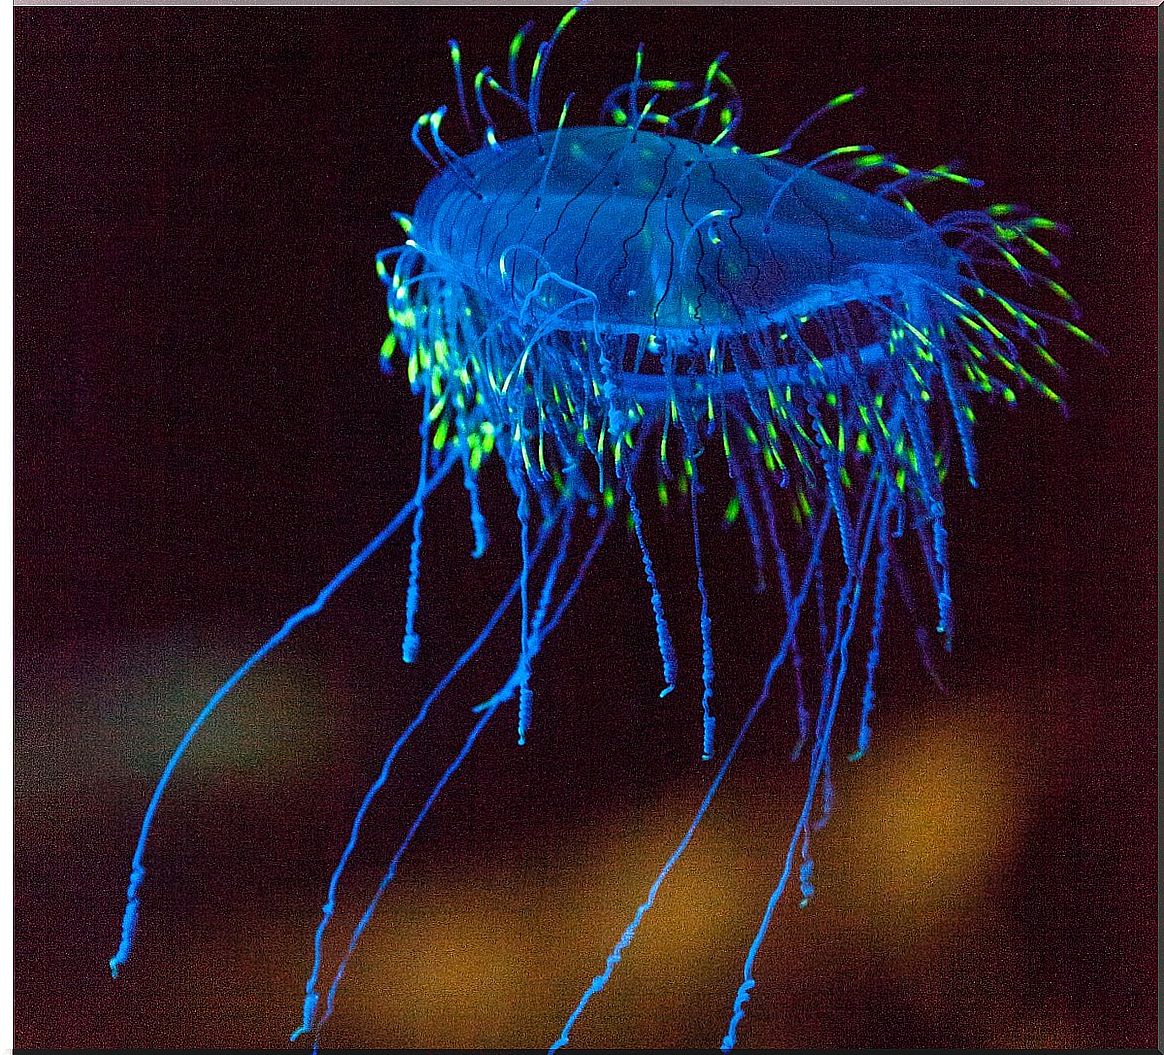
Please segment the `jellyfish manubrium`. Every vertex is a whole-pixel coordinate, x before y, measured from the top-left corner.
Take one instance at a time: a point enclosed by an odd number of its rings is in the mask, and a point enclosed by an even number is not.
[[[722,1050],[733,1048],[756,984],[755,959],[794,872],[803,906],[814,893],[812,840],[828,819],[833,798],[834,728],[851,666],[862,667],[857,738],[843,753],[853,762],[868,749],[885,606],[900,602],[913,618],[924,659],[931,633],[951,646],[954,614],[943,482],[953,468],[975,484],[974,401],[1014,400],[1021,389],[1060,399],[1029,367],[1056,370],[1045,331],[1056,326],[1089,343],[1070,295],[1036,266],[1058,264],[1040,239],[1058,225],[1022,207],[997,204],[925,220],[910,196],[936,182],[981,186],[945,165],[920,170],[865,145],[840,146],[800,161],[795,144],[816,120],[859,96],[860,89],[837,96],[809,116],[777,148],[751,154],[735,143],[743,107],[720,54],[694,83],[647,77],[640,45],[630,80],[610,92],[595,124],[567,124],[573,95],[543,124],[542,90],[552,50],[577,11],[570,9],[525,65],[526,25],[510,43],[507,70],[465,76],[457,42],[450,42],[455,95],[470,147],[459,152],[447,142],[444,106],[416,120],[411,140],[436,170],[410,216],[397,215],[405,240],[377,257],[392,326],[380,352],[386,370],[400,360],[422,405],[418,480],[413,498],[324,589],[251,656],[210,699],[177,746],[148,804],[133,862],[119,947],[109,963],[115,977],[129,956],[138,919],[149,831],[168,781],[198,729],[241,678],[325,602],[389,537],[412,522],[403,639],[403,661],[416,658],[425,500],[453,473],[464,481],[476,558],[485,553],[489,536],[478,498],[478,475],[489,459],[500,463],[516,498],[522,569],[483,629],[400,732],[355,817],[323,902],[297,1037],[320,1039],[352,954],[418,828],[486,725],[513,703],[518,744],[534,729],[533,660],[562,617],[616,516],[626,518],[637,542],[657,635],[663,695],[675,689],[680,662],[669,629],[675,614],[651,553],[665,542],[647,514],[653,504],[686,506],[700,605],[701,739],[710,784],[694,818],[550,1047],[562,1048],[589,1002],[602,991],[697,829],[780,673],[795,704],[798,736],[792,757],[807,753],[804,801],[725,1020]],[[424,804],[329,973],[324,941],[366,812],[435,702],[516,602],[520,607],[520,648],[506,684],[476,708],[479,720]],[[769,629],[772,657],[759,696],[724,744],[715,726],[715,636],[700,546],[704,481],[713,473],[731,489],[723,518],[746,533],[758,574],[780,592],[784,620]]]

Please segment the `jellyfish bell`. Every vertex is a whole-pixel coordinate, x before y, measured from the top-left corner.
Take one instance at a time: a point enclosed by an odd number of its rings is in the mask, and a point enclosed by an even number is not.
[[[787,672],[796,706],[794,759],[806,752],[807,786],[780,873],[746,956],[722,1047],[732,1048],[754,988],[756,957],[794,871],[804,906],[817,889],[811,842],[833,808],[834,729],[851,666],[864,666],[854,761],[868,749],[884,612],[895,601],[913,618],[923,645],[933,632],[952,642],[953,602],[943,486],[959,447],[966,474],[974,482],[973,398],[1013,399],[1019,387],[1059,398],[1026,364],[1057,365],[1045,346],[1051,326],[1091,341],[1074,322],[1010,298],[993,278],[1000,270],[1077,311],[1067,292],[1033,265],[1055,262],[1039,239],[1056,224],[1020,207],[999,204],[925,221],[909,196],[935,181],[978,186],[945,165],[921,171],[865,146],[840,146],[803,162],[791,161],[796,140],[812,123],[861,94],[846,91],[811,114],[778,148],[751,155],[734,142],[743,108],[719,55],[698,85],[643,77],[640,47],[631,81],[612,92],[601,114],[611,125],[569,125],[569,96],[554,127],[540,127],[542,88],[550,52],[575,13],[573,8],[535,52],[527,89],[517,82],[526,26],[510,45],[508,88],[483,67],[467,87],[459,45],[450,43],[459,109],[476,142],[459,154],[442,134],[443,108],[418,118],[412,141],[437,170],[410,215],[397,215],[406,239],[377,256],[391,327],[380,354],[389,371],[399,361],[421,403],[419,473],[414,496],[308,605],[289,618],[206,703],[174,751],[147,806],[133,861],[114,975],[129,959],[138,923],[149,833],[168,781],[194,736],[238,681],[326,602],[386,541],[412,522],[401,656],[418,657],[424,504],[449,476],[460,475],[467,495],[475,558],[486,554],[489,536],[477,489],[484,464],[499,461],[516,500],[521,568],[485,625],[404,726],[357,810],[322,904],[296,1037],[321,1037],[351,959],[414,836],[488,723],[515,702],[517,741],[524,744],[534,721],[534,662],[575,596],[618,511],[624,508],[638,545],[657,636],[662,694],[676,690],[680,661],[669,627],[676,614],[651,552],[663,535],[651,522],[640,478],[653,471],[660,505],[674,489],[686,502],[699,599],[701,755],[710,762],[708,786],[696,814],[551,1047],[563,1047],[588,1004],[604,990],[667,878],[694,837],[752,724]],[[373,896],[334,956],[329,939],[346,869],[371,805],[389,780],[399,755],[515,605],[521,614],[512,673],[475,709],[476,722],[396,849]],[[771,631],[772,655],[758,697],[721,745],[716,735],[713,580],[704,573],[701,543],[702,468],[716,465],[731,490],[724,520],[741,519],[758,570],[775,571],[783,612]],[[490,106],[507,106],[531,131],[507,139]],[[811,593],[818,627],[801,626]]]
[[[658,339],[741,333],[821,309],[846,295],[869,296],[912,275],[929,278],[957,273],[958,255],[919,216],[892,201],[778,158],[760,158],[733,148],[627,128],[566,128],[480,148],[430,180],[417,202],[410,234],[427,265],[489,301],[492,309],[520,318],[533,301],[563,324],[593,327],[606,336],[650,333]],[[584,303],[564,307],[580,290],[589,294]]]

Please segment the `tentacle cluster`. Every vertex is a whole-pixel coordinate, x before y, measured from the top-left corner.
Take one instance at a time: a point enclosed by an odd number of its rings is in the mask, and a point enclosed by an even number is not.
[[[408,238],[378,259],[393,328],[383,350],[386,363],[398,349],[406,358],[409,382],[424,398],[434,457],[448,442],[461,449],[480,554],[484,537],[473,477],[496,448],[518,495],[527,484],[546,507],[558,494],[612,507],[626,492],[658,626],[665,689],[674,687],[676,662],[637,504],[622,467],[627,451],[654,444],[659,502],[665,506],[675,485],[690,493],[697,459],[720,446],[734,487],[723,514],[733,521],[741,508],[755,554],[762,555],[758,511],[775,488],[796,523],[807,522],[826,503],[835,509],[846,564],[855,561],[853,484],[879,457],[902,497],[904,512],[917,532],[937,609],[934,624],[949,644],[953,623],[943,485],[957,445],[970,482],[976,483],[973,395],[1013,401],[1027,387],[1057,402],[1061,397],[1030,370],[1031,359],[1058,370],[1047,348],[1047,325],[1059,325],[1081,339],[1091,340],[1074,322],[1016,301],[983,278],[1000,266],[1032,289],[1044,288],[1076,310],[1063,288],[1027,261],[1058,263],[1036,236],[1059,226],[1018,206],[995,206],[950,214],[931,225],[949,250],[950,267],[938,270],[872,263],[847,270],[841,283],[811,288],[803,297],[740,328],[699,326],[630,332],[599,317],[596,294],[546,267],[512,310],[504,310],[413,235],[412,219],[398,216]],[[718,55],[699,84],[645,77],[640,46],[632,79],[611,92],[600,112],[615,125],[653,125],[664,135],[691,138],[702,135],[707,108],[718,104],[720,128],[710,141],[731,145],[743,112],[738,95]],[[945,165],[917,170],[866,145],[829,149],[800,167],[874,192],[917,213],[906,192],[933,182],[980,185]],[[538,103],[551,49],[574,15],[569,11],[535,55],[527,94],[519,88],[518,61],[529,27],[517,33],[510,48],[506,88],[485,67],[473,81],[487,147],[503,150],[484,90],[517,109],[538,134]],[[439,135],[444,109],[422,116],[417,127],[428,129],[437,155],[472,187],[475,176]],[[786,156],[816,119],[861,96],[858,90],[838,95],[807,118],[776,148],[755,157]],[[694,238],[714,240],[732,218],[715,209],[690,228],[679,259]],[[502,275],[515,272],[532,249],[514,243],[495,262]],[[451,42],[459,99],[465,97],[460,48]],[[546,173],[553,163],[558,137],[547,133],[543,152]],[[766,219],[770,218],[795,175],[774,194]],[[658,108],[661,97],[681,99],[670,115]],[[476,131],[467,104],[461,107],[467,129]],[[710,685],[710,650],[705,648],[705,681]]]

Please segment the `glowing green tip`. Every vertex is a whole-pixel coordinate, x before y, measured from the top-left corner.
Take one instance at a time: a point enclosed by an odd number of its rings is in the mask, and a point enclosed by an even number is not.
[[[567,27],[580,10],[578,5],[569,9],[561,19],[555,31],[555,36],[561,34]]]
[[[523,43],[526,30],[522,29],[517,32],[511,42],[509,50],[509,55],[511,59],[515,59],[519,53]]]
[[[965,185],[971,185],[974,181],[960,174],[953,172],[945,165],[940,165],[933,168],[931,171],[950,181]]]

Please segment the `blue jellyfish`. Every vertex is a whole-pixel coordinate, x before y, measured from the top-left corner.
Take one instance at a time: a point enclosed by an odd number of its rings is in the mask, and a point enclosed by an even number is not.
[[[518,745],[535,727],[534,665],[542,645],[560,622],[615,518],[625,518],[637,542],[658,640],[661,695],[676,689],[680,661],[669,629],[676,615],[651,550],[666,543],[648,518],[649,504],[685,506],[700,604],[700,697],[678,705],[698,707],[710,782],[697,813],[550,1047],[562,1048],[589,1003],[602,992],[710,805],[780,673],[788,670],[798,732],[793,758],[807,756],[804,802],[747,955],[721,1047],[733,1048],[757,983],[755,959],[794,876],[803,907],[814,894],[813,841],[829,819],[834,789],[835,726],[851,666],[862,666],[857,741],[842,752],[854,762],[869,748],[883,620],[892,593],[912,616],[925,661],[932,634],[951,647],[954,620],[944,481],[956,467],[975,485],[974,405],[981,400],[1015,401],[1020,389],[1060,398],[1031,368],[1059,370],[1046,345],[1054,327],[1090,343],[1067,291],[1037,267],[1057,263],[1042,239],[1059,225],[1023,207],[997,204],[925,220],[911,198],[930,184],[981,185],[945,165],[920,170],[868,145],[842,145],[804,161],[794,148],[808,126],[862,94],[848,91],[819,107],[776,148],[750,154],[737,144],[742,100],[719,55],[692,83],[647,76],[640,45],[630,80],[610,91],[595,124],[568,124],[572,94],[546,122],[541,94],[551,53],[578,10],[571,8],[525,64],[526,25],[511,42],[506,71],[483,67],[469,80],[456,41],[450,43],[457,107],[471,148],[458,151],[447,140],[445,106],[419,116],[411,140],[436,171],[410,215],[396,215],[405,238],[376,258],[392,325],[380,353],[386,372],[400,362],[421,405],[419,472],[414,495],[383,530],[237,670],[207,703],[173,752],[146,810],[133,861],[119,946],[110,962],[115,977],[130,955],[139,914],[149,831],[169,780],[193,738],[231,688],[331,597],[391,535],[412,528],[401,656],[416,660],[425,501],[452,474],[463,479],[476,558],[485,554],[490,536],[478,495],[479,473],[490,459],[500,464],[516,499],[522,568],[491,617],[398,736],[355,816],[322,904],[296,1037],[321,1039],[348,963],[415,833],[487,724],[512,704]],[[325,938],[366,813],[433,705],[515,603],[520,607],[520,645],[512,672],[500,690],[476,707],[479,719],[409,827],[336,963],[325,973]],[[745,534],[759,574],[775,572],[783,614],[761,691],[737,728],[721,740],[715,716],[715,639],[700,540],[712,476],[729,490],[723,518]]]

